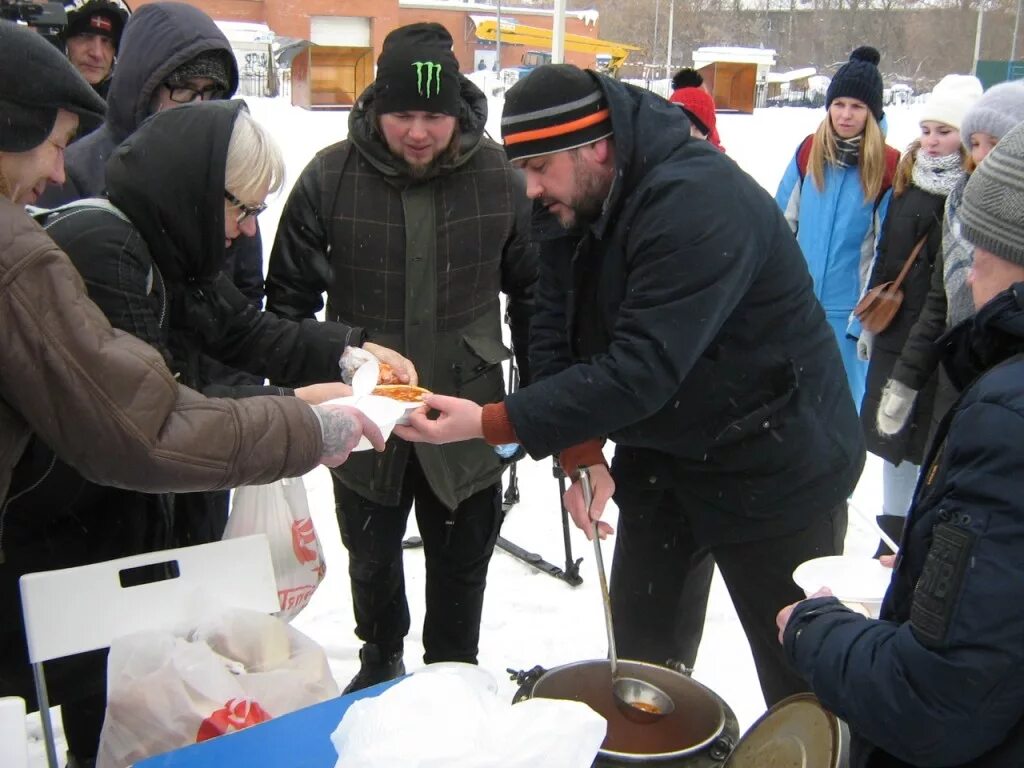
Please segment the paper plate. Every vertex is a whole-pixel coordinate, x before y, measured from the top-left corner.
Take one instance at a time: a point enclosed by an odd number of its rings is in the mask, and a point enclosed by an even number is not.
[[[864,556],[832,556],[813,559],[803,563],[794,570],[792,577],[795,583],[808,595],[812,594],[822,587],[828,587],[837,598],[844,602],[869,603],[881,603],[891,580],[892,569],[884,566],[876,559]]]

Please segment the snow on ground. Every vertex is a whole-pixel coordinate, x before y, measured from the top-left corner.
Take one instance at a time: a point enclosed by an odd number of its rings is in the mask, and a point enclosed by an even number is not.
[[[573,526],[570,539],[574,558],[583,557],[580,569],[584,584],[574,589],[497,550],[491,564],[480,639],[480,665],[494,675],[509,700],[517,689],[505,669],[529,669],[538,664],[548,668],[580,660],[603,658],[606,654],[605,632],[592,546]],[[329,474],[321,467],[306,477],[310,505],[328,565],[327,576],[307,608],[293,623],[326,648],[335,678],[343,687],[357,670],[360,643],[354,635],[347,575],[347,556],[339,538]],[[735,712],[742,730],[748,728],[765,709],[747,644],[721,579],[717,575],[712,586],[705,631],[693,676],[719,694]],[[823,109],[771,108],[756,111],[753,115],[723,113],[717,118],[721,138],[731,157],[772,193],[801,139],[814,130],[824,115]],[[285,100],[249,99],[252,114],[275,134],[285,153],[288,171],[285,190],[272,200],[260,223],[268,256],[288,188],[317,150],[346,137],[348,111],[313,112],[291,107]],[[536,462],[526,459],[518,464],[521,501],[507,516],[501,535],[561,567],[565,567],[558,492],[549,461]],[[406,641],[406,666],[411,672],[421,665],[424,578],[422,550],[409,550],[405,558],[406,579],[413,627]],[[855,505],[873,515],[881,506],[880,462],[869,455],[867,467],[854,496]],[[914,113],[905,107],[889,108],[889,144],[902,149],[917,135]],[[846,551],[855,554],[872,554],[878,539],[851,510]],[[30,765],[34,768],[46,766],[38,716],[30,715],[27,721],[30,737]],[[502,99],[490,93],[489,133],[497,138]],[[617,512],[611,504],[606,517],[614,525]],[[605,556],[610,565],[612,541],[608,541]],[[408,534],[415,534],[414,518]]]

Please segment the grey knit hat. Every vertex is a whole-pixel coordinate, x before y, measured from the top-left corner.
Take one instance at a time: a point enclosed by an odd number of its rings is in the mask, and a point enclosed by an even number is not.
[[[960,210],[962,236],[970,243],[1012,263],[1024,266],[1024,122],[1007,133],[972,174],[966,186]]]
[[[212,79],[217,87],[226,92],[230,91],[231,75],[231,54],[223,50],[209,50],[203,52],[181,65],[168,76],[166,81],[169,85],[177,87],[187,86],[190,80],[194,78],[203,77]]]
[[[995,85],[984,93],[967,112],[961,123],[961,138],[966,147],[970,147],[970,136],[974,133],[987,133],[999,140],[1024,118],[1024,81],[1012,81]]]

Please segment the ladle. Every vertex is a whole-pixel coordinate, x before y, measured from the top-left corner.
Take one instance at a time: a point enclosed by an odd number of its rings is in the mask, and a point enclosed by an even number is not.
[[[604,606],[605,621],[608,640],[613,698],[617,707],[626,718],[637,723],[653,723],[675,710],[675,706],[671,697],[655,685],[635,678],[618,676],[617,655],[613,627],[610,598],[601,549],[598,527],[596,520],[593,524],[593,535],[597,568]],[[580,467],[579,472],[584,501],[588,514],[592,504],[592,490],[589,472],[586,467]]]

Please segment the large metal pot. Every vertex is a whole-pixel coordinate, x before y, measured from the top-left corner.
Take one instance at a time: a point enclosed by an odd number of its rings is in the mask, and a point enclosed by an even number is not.
[[[619,660],[619,674],[651,682],[670,695],[675,703],[675,711],[655,723],[639,724],[626,719],[617,708],[612,697],[610,661],[604,659],[578,662],[546,670],[539,667],[516,676],[521,684],[514,701],[534,697],[582,701],[607,720],[607,734],[593,768],[616,768],[620,766],[657,765],[663,768],[719,768],[733,749],[739,733],[737,720],[728,705],[712,691],[686,675],[668,668],[636,661]]]

